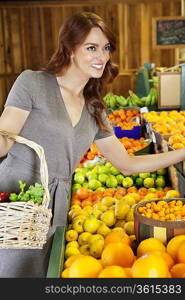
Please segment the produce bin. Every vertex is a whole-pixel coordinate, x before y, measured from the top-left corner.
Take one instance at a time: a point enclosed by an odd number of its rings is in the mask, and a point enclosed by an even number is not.
[[[47,273],[47,278],[60,278],[61,272],[63,268],[64,259],[65,247],[65,238],[66,226],[60,226],[56,228],[56,230],[54,234],[52,245],[49,261]]]
[[[154,146],[152,140],[149,140],[149,142],[147,146],[135,152],[134,151],[134,155],[141,155],[150,154],[154,152]]]
[[[126,137],[136,139],[140,139],[142,135],[142,130],[141,126],[134,126],[133,129],[127,130],[122,130],[120,126],[116,126],[114,127],[113,127],[115,134],[118,138]]]
[[[157,220],[150,218],[144,216],[138,212],[138,208],[146,205],[146,203],[156,202],[160,200],[162,199],[157,200],[153,200],[147,201],[140,203],[137,204],[134,209],[134,226],[136,238],[138,243],[139,243],[143,240],[148,238],[153,237],[158,239],[165,244],[167,244],[170,239],[177,235],[184,234],[185,234],[185,222],[183,221],[163,221]],[[173,200],[177,200],[177,198],[173,198],[169,199],[164,199],[162,200],[168,202]],[[185,203],[185,199],[183,198],[178,198],[178,200],[180,200],[184,203]]]

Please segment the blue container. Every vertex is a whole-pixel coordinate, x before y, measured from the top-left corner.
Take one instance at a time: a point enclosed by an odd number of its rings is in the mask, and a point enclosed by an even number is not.
[[[120,126],[116,126],[112,128],[114,128],[115,135],[119,138],[126,137],[136,139],[140,139],[142,135],[142,133],[141,126],[134,126],[133,129],[127,130],[122,130]]]

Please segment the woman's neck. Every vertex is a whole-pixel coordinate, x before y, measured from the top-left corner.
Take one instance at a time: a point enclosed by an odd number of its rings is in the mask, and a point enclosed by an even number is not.
[[[72,94],[79,97],[83,95],[83,91],[85,86],[89,79],[85,78],[82,77],[81,74],[76,74],[72,68],[68,68],[66,72],[63,74],[58,74],[56,75],[58,83],[60,87],[65,89]]]

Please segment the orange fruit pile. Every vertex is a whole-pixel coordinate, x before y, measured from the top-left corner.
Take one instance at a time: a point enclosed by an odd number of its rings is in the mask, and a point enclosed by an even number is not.
[[[181,220],[185,220],[185,205],[181,200],[177,200],[167,201],[162,200],[155,202],[156,201],[146,203],[146,205],[138,208],[138,212],[142,215],[148,218],[151,218],[156,220],[165,221],[170,221]]]

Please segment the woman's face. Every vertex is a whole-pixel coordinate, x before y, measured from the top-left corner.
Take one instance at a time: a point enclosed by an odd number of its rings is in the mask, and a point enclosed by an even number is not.
[[[76,68],[86,79],[93,78],[100,78],[102,75],[106,64],[110,57],[110,44],[108,40],[100,28],[96,27],[92,28],[88,35],[82,44],[80,44],[72,54],[71,60],[72,62],[72,66]]]

